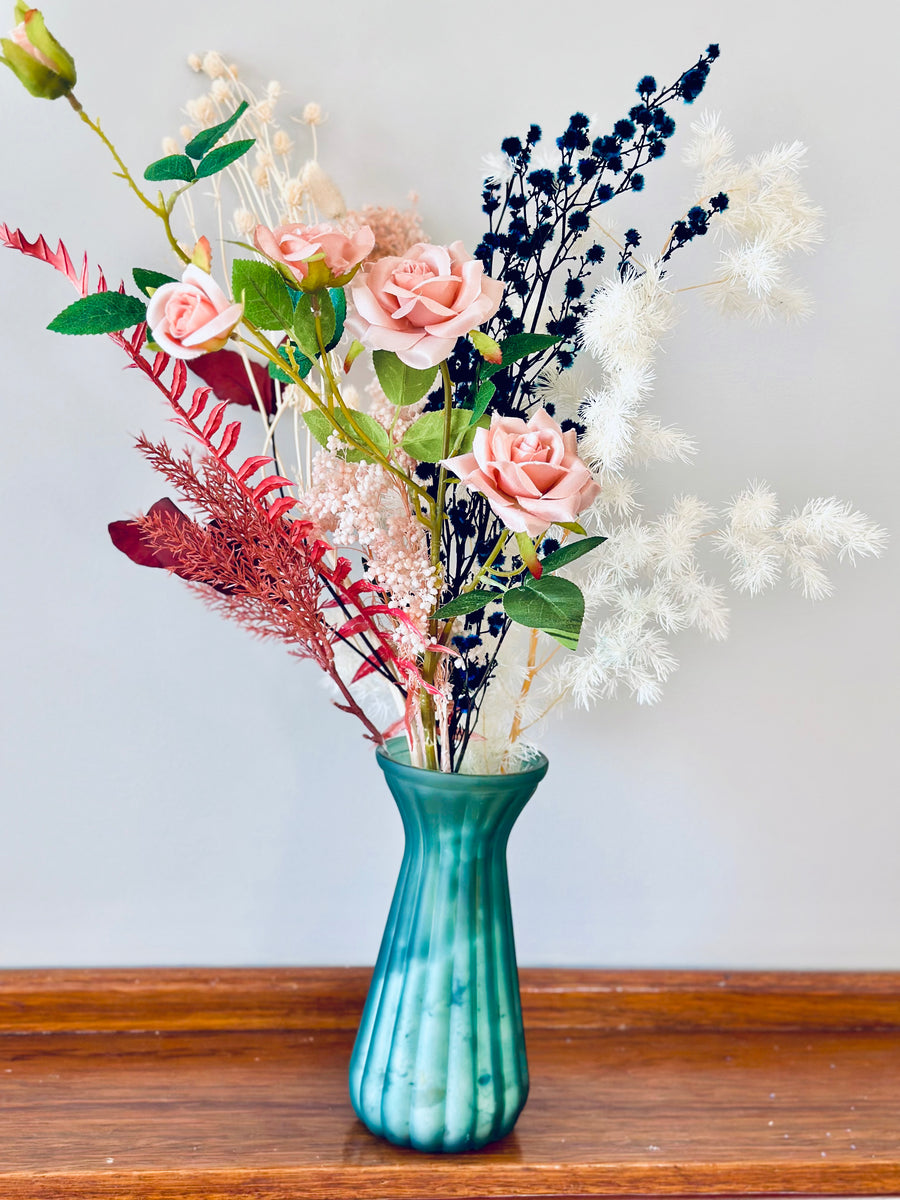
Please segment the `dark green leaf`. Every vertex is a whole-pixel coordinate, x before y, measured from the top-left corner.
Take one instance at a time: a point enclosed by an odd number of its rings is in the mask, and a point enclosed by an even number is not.
[[[481,384],[476,395],[470,422],[473,425],[477,424],[490,404],[496,391],[495,385],[488,380],[484,380]]]
[[[246,139],[225,144],[210,151],[197,165],[196,174],[197,179],[211,176],[223,170],[236,160],[245,154],[255,144],[255,139]]]
[[[232,292],[236,301],[243,300],[245,319],[262,329],[271,330],[277,329],[290,330],[293,316],[293,307],[287,283],[278,271],[269,265],[255,260],[236,259],[232,268]]]
[[[546,575],[538,580],[529,580],[526,584],[506,591],[503,598],[503,606],[506,613],[513,621],[526,627],[540,629],[569,649],[576,650],[584,614],[584,598],[579,588],[573,582],[558,576]]]
[[[418,370],[405,365],[392,351],[376,350],[373,354],[373,362],[378,380],[387,398],[393,403],[399,406],[405,406],[415,403],[427,394],[433,385],[437,368]]]
[[[591,536],[575,542],[565,544],[548,554],[540,560],[544,572],[552,572],[576,560],[586,554],[607,540],[604,536]]]
[[[502,366],[505,367],[529,355],[545,350],[558,343],[562,338],[547,334],[523,333],[511,335],[501,343],[503,358]]]
[[[334,331],[325,348],[329,351],[335,347],[343,334],[346,315],[346,295],[342,288],[329,289],[335,317],[335,324]]]
[[[132,272],[135,284],[149,298],[151,289],[154,290],[168,283],[177,282],[172,276],[152,270],[140,268],[134,268]]]
[[[109,291],[90,295],[78,300],[57,315],[48,326],[49,330],[63,334],[77,335],[110,333],[130,328],[144,321],[146,317],[146,306],[142,300],[116,291]]]
[[[201,159],[237,122],[249,106],[247,101],[242,101],[233,114],[224,121],[197,134],[185,147],[186,154],[195,159]]]
[[[451,412],[450,434],[448,451],[444,452],[445,428],[445,415],[443,410],[432,411],[422,414],[406,432],[401,444],[405,452],[418,461],[435,463],[460,453],[466,453],[471,449],[476,430],[470,423],[471,412],[464,409],[456,409]]]
[[[463,593],[452,599],[434,613],[435,619],[443,620],[477,611],[483,608],[494,599],[500,598],[503,594],[502,592],[476,588],[468,592]]]
[[[333,414],[334,419],[340,430],[356,442],[361,441],[360,433],[353,427],[353,423],[379,451],[385,458],[389,454],[390,444],[387,431],[372,418],[366,414],[354,411],[352,415],[352,421],[340,410],[335,410]],[[328,417],[320,410],[314,409],[303,414],[303,418],[314,437],[322,446],[326,446],[334,427]],[[350,462],[373,462],[378,460],[368,451],[350,447],[341,451],[340,456]]]
[[[301,379],[305,379],[312,367],[312,362],[295,347],[283,345],[278,347],[279,356],[294,369]],[[291,376],[271,362],[268,367],[269,375],[273,378],[283,383],[290,383],[295,382]]]
[[[193,164],[187,156],[182,154],[176,154],[167,156],[152,163],[147,167],[144,173],[144,179],[154,182],[179,180],[190,182],[197,178]]]

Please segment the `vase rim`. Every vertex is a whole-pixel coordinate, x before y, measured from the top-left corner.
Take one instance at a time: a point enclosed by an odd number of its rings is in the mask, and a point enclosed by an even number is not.
[[[546,773],[550,764],[547,757],[542,751],[535,751],[523,769],[504,773],[465,774],[458,772],[444,772],[416,766],[401,761],[392,756],[390,746],[400,744],[408,748],[407,738],[401,735],[390,739],[376,748],[376,758],[384,770],[389,763],[391,770],[448,781],[455,780],[461,781],[457,786],[462,786],[465,782],[514,780],[520,781],[536,775],[540,780]]]

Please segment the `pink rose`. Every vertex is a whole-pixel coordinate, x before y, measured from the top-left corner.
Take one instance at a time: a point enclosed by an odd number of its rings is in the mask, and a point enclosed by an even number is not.
[[[445,464],[471,489],[485,495],[492,509],[510,530],[536,537],[554,523],[571,523],[594,501],[601,489],[577,453],[577,438],[574,429],[563,432],[559,424],[541,407],[527,422],[520,418],[494,416],[489,429],[479,428],[474,437],[473,452],[445,460]]]
[[[188,360],[223,347],[242,316],[244,305],[231,303],[229,298],[206,272],[191,263],[184,271],[181,282],[165,283],[153,293],[147,308],[147,322],[152,332],[153,340],[168,354],[176,358]]]
[[[346,283],[357,267],[371,252],[375,243],[374,234],[368,226],[362,226],[350,236],[328,223],[307,226],[300,224],[284,225],[271,230],[262,225],[257,226],[253,238],[255,247],[272,262],[282,265],[304,290],[312,290]]]
[[[484,275],[483,264],[466,252],[461,242],[457,241],[446,247],[420,243],[414,245],[401,257],[385,257],[361,270],[350,289],[357,315],[350,325],[356,337],[368,348],[392,351],[409,367],[423,369],[436,366],[451,354],[457,339],[486,322],[498,310],[503,294],[503,284]]]

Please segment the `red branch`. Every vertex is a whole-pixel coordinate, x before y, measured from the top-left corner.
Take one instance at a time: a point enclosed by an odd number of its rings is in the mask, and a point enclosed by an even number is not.
[[[278,475],[267,475],[251,487],[250,479],[274,460],[268,456],[252,456],[235,469],[228,460],[239,438],[242,423],[233,420],[221,430],[228,401],[221,401],[205,414],[211,388],[196,388],[187,407],[181,402],[188,382],[185,364],[161,352],[146,357],[147,326],[140,323],[129,338],[122,331],[107,334],[164,397],[174,413],[173,420],[203,446],[207,456],[198,470],[190,456],[177,460],[165,444],[155,445],[142,437],[137,444],[153,465],[210,519],[210,525],[171,520],[171,515],[159,510],[138,521],[154,548],[175,556],[183,568],[179,573],[203,584],[209,603],[262,636],[278,636],[294,647],[294,652],[314,658],[332,679],[346,701],[336,706],[361,718],[372,741],[383,742],[383,736],[370,722],[335,669],[333,643],[361,633],[375,646],[364,667],[391,669],[404,690],[425,684],[415,663],[397,654],[390,638],[395,625],[409,620],[402,611],[382,603],[366,604],[365,595],[379,590],[368,579],[348,583],[351,564],[342,557],[330,568],[323,558],[330,547],[315,536],[312,522],[285,519],[297,502],[288,496],[266,499],[292,482]],[[90,294],[88,259],[78,271],[62,241],[53,252],[42,236],[30,243],[22,233],[0,222],[0,244],[47,263],[66,276],[82,297]],[[346,613],[356,612],[339,630],[332,629],[322,617],[324,585]],[[107,291],[105,276],[99,270],[95,292]],[[377,618],[386,618],[391,626],[385,630]]]

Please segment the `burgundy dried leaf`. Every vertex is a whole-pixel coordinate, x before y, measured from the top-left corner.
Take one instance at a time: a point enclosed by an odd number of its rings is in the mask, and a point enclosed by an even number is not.
[[[141,528],[140,522],[125,520],[112,522],[107,526],[113,545],[138,565],[157,568],[171,569],[178,573],[178,558],[164,549],[154,549]],[[162,498],[152,505],[148,512],[148,516],[164,515],[179,523],[185,522],[191,524],[190,519],[169,498]]]
[[[221,349],[190,361],[189,368],[211,387],[218,400],[258,408],[257,401],[241,355],[228,349]],[[266,412],[271,415],[275,410],[274,383],[265,368],[259,364],[250,362],[250,368]]]

